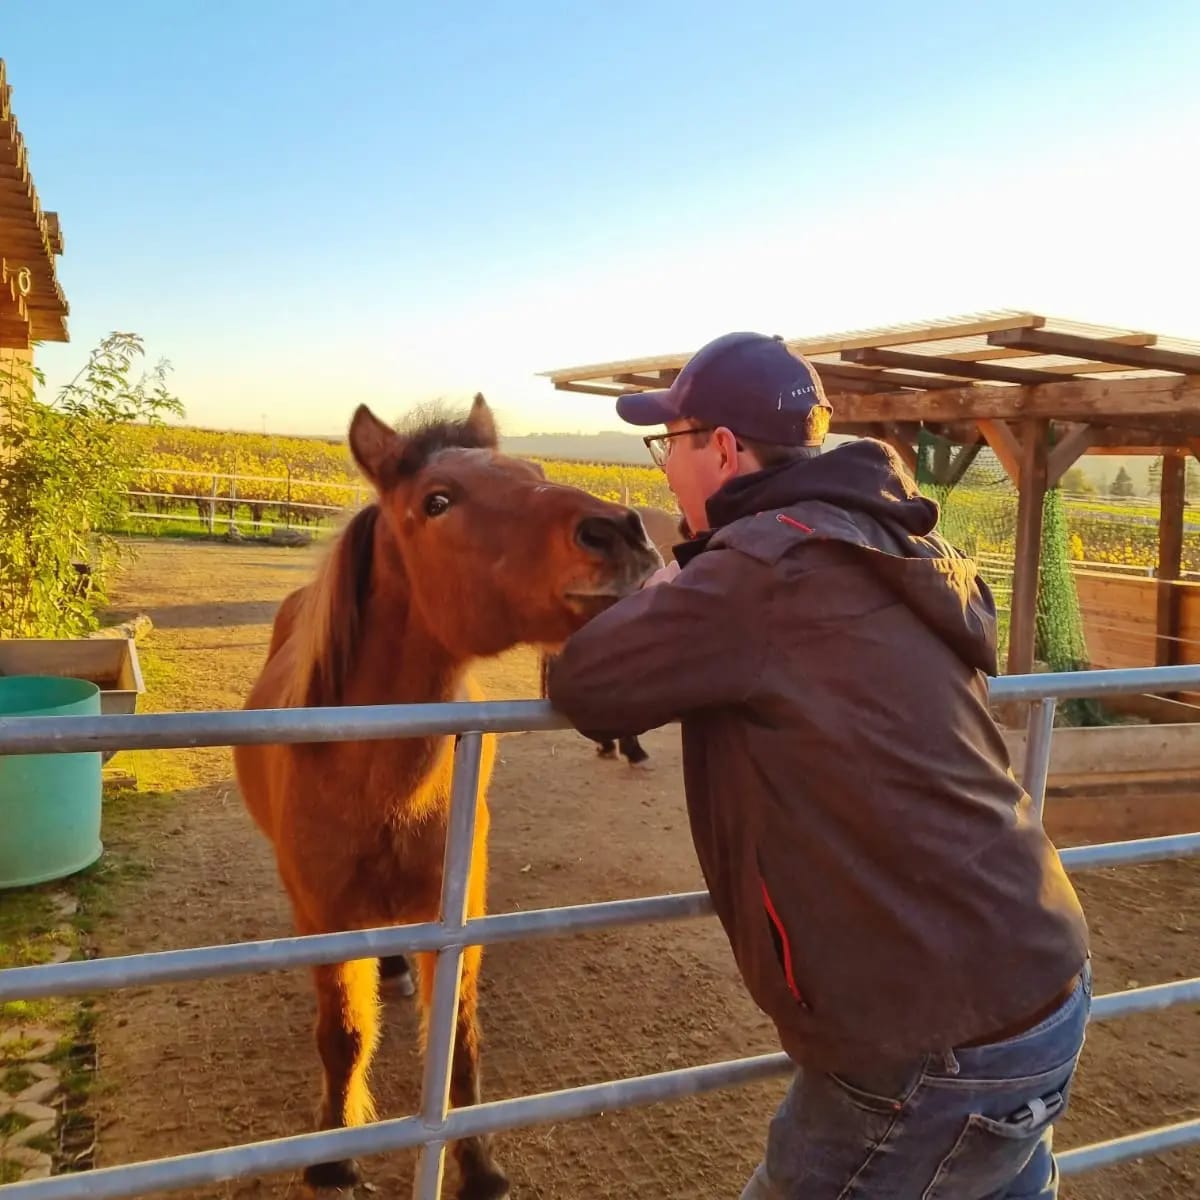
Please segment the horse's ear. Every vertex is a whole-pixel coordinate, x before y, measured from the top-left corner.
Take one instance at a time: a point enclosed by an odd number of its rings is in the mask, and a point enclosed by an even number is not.
[[[498,446],[498,436],[494,415],[481,392],[477,393],[467,419],[467,426],[477,440],[479,445],[494,449]]]
[[[399,439],[395,431],[373,414],[366,405],[360,404],[355,411],[349,430],[349,445],[356,462],[369,480],[378,488],[382,486],[386,463],[395,456]]]

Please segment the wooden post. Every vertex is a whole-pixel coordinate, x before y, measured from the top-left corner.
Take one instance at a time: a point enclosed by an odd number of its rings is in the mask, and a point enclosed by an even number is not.
[[[1015,561],[1011,603],[1007,670],[1009,674],[1029,673],[1033,666],[1043,512],[1046,489],[1048,454],[1048,422],[1043,419],[1027,419],[1022,422],[1020,444],[1021,454]]]
[[[1160,515],[1157,574],[1156,665],[1171,665],[1179,661],[1178,649],[1179,627],[1179,588],[1176,582],[1181,576],[1181,570],[1185,501],[1186,459],[1183,455],[1171,454],[1163,457],[1160,491]]]

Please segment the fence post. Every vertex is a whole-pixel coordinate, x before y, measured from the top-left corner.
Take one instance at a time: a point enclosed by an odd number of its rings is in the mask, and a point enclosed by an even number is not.
[[[287,504],[285,510],[285,527],[290,531],[292,523],[291,519],[292,515],[291,504],[292,506],[292,474],[290,465],[286,465],[287,482],[286,486],[287,492]]]
[[[211,490],[209,505],[208,532],[210,536],[215,535],[215,523],[216,505],[218,490],[218,476],[214,473],[212,477]]]
[[[441,1200],[446,1142],[436,1136],[448,1116],[450,1077],[456,1038],[464,948],[461,942],[438,951],[426,1042],[421,1117],[431,1138],[423,1147],[414,1183],[414,1200]],[[463,733],[456,746],[451,801],[444,855],[440,923],[447,932],[463,932],[467,921],[469,881],[477,811],[483,734],[476,732]]]
[[[1035,811],[1040,820],[1043,814],[1049,767],[1056,703],[1055,698],[1049,697],[1030,702],[1026,735],[1025,754],[1022,785],[1032,799]]]

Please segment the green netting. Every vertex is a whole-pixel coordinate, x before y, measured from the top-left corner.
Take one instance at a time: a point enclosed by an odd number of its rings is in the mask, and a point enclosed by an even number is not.
[[[918,442],[917,482],[922,492],[937,501],[941,509],[940,531],[947,540],[976,559],[980,573],[994,593],[998,612],[998,636],[1001,669],[1007,658],[1016,540],[1018,493],[993,451],[985,446],[959,447],[922,429]],[[1035,659],[1051,671],[1086,669],[1090,664],[1073,574],[1066,509],[1060,489],[1049,489],[1044,503],[1034,651]],[[1105,722],[1101,707],[1093,701],[1071,700],[1059,706],[1063,723],[1091,725]]]

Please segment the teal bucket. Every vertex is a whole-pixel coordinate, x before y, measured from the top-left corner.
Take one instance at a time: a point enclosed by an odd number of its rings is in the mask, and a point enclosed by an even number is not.
[[[94,863],[103,852],[100,837],[102,794],[101,756],[100,752],[14,755],[0,755],[0,888],[26,887],[71,875]],[[0,718],[101,715],[100,687],[86,680],[44,676],[0,676]]]

